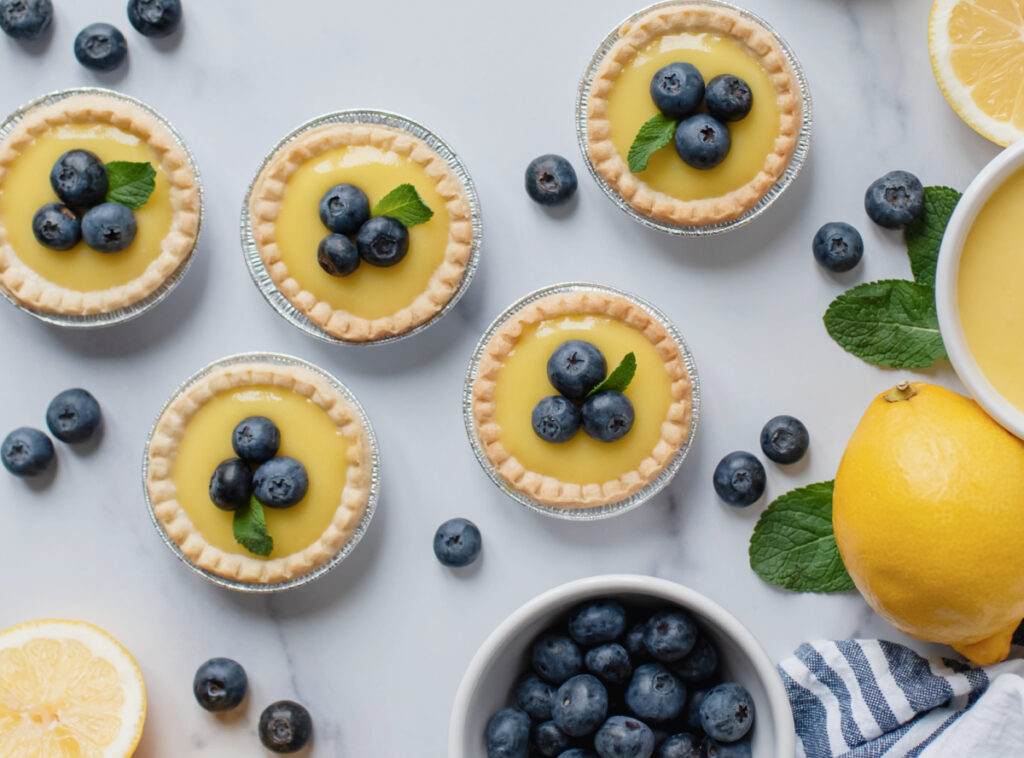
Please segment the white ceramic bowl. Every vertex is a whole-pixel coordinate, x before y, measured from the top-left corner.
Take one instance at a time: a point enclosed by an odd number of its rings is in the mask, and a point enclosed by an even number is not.
[[[950,220],[941,245],[936,272],[936,301],[940,329],[951,364],[965,386],[979,404],[998,422],[1019,437],[1024,438],[1024,413],[1003,397],[982,372],[968,346],[960,319],[958,288],[959,270],[964,243],[981,209],[994,192],[1018,170],[1024,169],[1024,142],[1020,142],[1003,151],[986,166],[969,185]]]
[[[449,728],[448,758],[485,758],[484,735],[488,720],[493,713],[508,705],[514,685],[528,667],[528,649],[534,638],[579,602],[592,598],[613,597],[635,605],[659,606],[667,603],[679,605],[692,613],[720,651],[725,679],[741,682],[753,697],[756,713],[753,733],[753,758],[788,758],[795,753],[795,734],[791,711],[782,682],[771,660],[749,630],[738,620],[709,598],[674,582],[645,576],[629,575],[605,575],[574,581],[546,592],[519,608],[494,631],[474,656],[457,691]]]

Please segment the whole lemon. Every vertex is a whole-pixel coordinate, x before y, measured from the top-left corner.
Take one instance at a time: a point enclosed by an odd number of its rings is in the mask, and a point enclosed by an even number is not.
[[[949,644],[974,663],[987,665],[1007,658],[1012,636],[1024,616],[1024,443],[995,422],[972,400],[930,383],[903,384],[877,397],[869,406],[849,442],[836,475],[833,511],[835,538],[846,567],[860,592],[877,613],[903,632],[918,639]]]

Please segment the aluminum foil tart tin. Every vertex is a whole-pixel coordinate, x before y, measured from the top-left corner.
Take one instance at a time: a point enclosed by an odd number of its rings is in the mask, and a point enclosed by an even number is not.
[[[306,585],[331,571],[349,556],[364,536],[373,518],[378,502],[381,478],[379,445],[369,418],[364,409],[351,391],[334,376],[313,364],[288,355],[273,353],[248,353],[225,357],[203,368],[179,386],[158,414],[147,437],[142,466],[143,490],[147,507],[154,526],[163,541],[176,557],[196,573],[211,582],[227,589],[248,593],[274,593]],[[356,530],[349,541],[330,561],[311,572],[287,582],[272,585],[244,582],[228,579],[203,569],[194,564],[167,534],[157,518],[147,485],[151,442],[160,419],[172,403],[212,372],[229,366],[255,362],[302,368],[318,376],[341,394],[355,409],[366,431],[372,466],[369,498],[366,510]]]
[[[633,14],[618,24],[602,42],[586,68],[578,90],[576,112],[577,139],[584,161],[591,175],[604,192],[618,207],[643,226],[677,236],[702,237],[732,230],[744,226],[763,214],[793,182],[803,167],[810,147],[813,123],[811,93],[805,74],[792,48],[768,23],[751,12],[720,0],[667,0],[649,6]],[[587,106],[589,94],[599,67],[612,47],[619,39],[622,28],[655,10],[666,7],[687,5],[720,7],[733,10],[766,30],[776,38],[795,75],[801,93],[803,106],[803,122],[794,153],[784,174],[756,205],[740,216],[730,221],[700,226],[683,226],[659,222],[644,215],[628,204],[597,172],[587,151]]]
[[[405,339],[419,333],[435,323],[451,311],[468,289],[478,266],[482,241],[483,228],[479,197],[465,164],[447,143],[424,126],[401,115],[388,111],[368,109],[352,109],[325,114],[302,125],[282,139],[265,157],[248,188],[241,214],[241,237],[244,256],[251,275],[259,290],[274,309],[287,321],[309,335],[333,344],[366,345],[379,345]],[[308,132],[323,126],[340,123],[374,124],[404,131],[422,140],[445,160],[464,188],[470,207],[473,231],[473,239],[470,255],[459,287],[448,303],[429,320],[403,333],[375,340],[355,342],[335,337],[322,329],[294,306],[275,285],[266,269],[254,239],[250,211],[250,201],[258,178],[268,163],[284,146]]]
[[[51,313],[27,307],[0,284],[0,294],[17,308],[47,323],[68,328],[84,329],[111,326],[129,321],[140,316],[164,300],[182,280],[191,264],[194,254],[194,252],[150,295],[128,306],[108,313],[79,315]],[[200,199],[199,221],[196,246],[201,233],[204,210],[202,182],[197,162],[194,155],[180,134],[164,116],[138,99],[105,88],[74,88],[47,94],[23,106],[6,118],[0,126],[0,141],[4,140],[27,113],[38,107],[50,105],[73,96],[85,95],[106,97],[135,106],[151,115],[164,125],[184,152],[195,177]]]
[[[570,521],[596,521],[620,515],[639,507],[663,490],[675,476],[690,450],[698,428],[701,408],[701,393],[698,373],[693,356],[680,332],[664,313],[650,303],[634,295],[613,287],[588,283],[573,282],[549,286],[530,293],[510,306],[488,327],[474,351],[464,385],[463,400],[464,422],[471,446],[480,465],[498,488],[518,503],[543,515]],[[476,381],[480,361],[486,348],[496,333],[507,321],[526,307],[547,296],[582,291],[604,292],[624,297],[645,310],[668,332],[679,347],[692,387],[692,413],[688,439],[658,477],[641,490],[618,502],[591,508],[557,508],[538,502],[516,489],[503,479],[487,457],[476,433],[472,404],[473,387]]]

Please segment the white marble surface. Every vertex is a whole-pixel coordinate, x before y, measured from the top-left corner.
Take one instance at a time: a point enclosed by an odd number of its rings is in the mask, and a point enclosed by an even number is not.
[[[279,697],[295,697],[310,706],[317,727],[313,756],[441,755],[452,696],[468,659],[490,630],[521,602],[563,581],[601,572],[643,572],[674,579],[711,595],[747,623],[776,660],[810,637],[899,636],[856,596],[798,596],[771,588],[751,573],[746,560],[747,539],[765,502],[742,512],[724,506],[711,491],[711,468],[730,449],[755,449],[761,424],[776,413],[794,413],[808,424],[813,438],[810,459],[786,471],[769,465],[769,497],[832,475],[846,440],[872,395],[905,376],[869,367],[832,344],[820,321],[829,300],[855,282],[910,273],[900,239],[869,225],[860,205],[866,184],[893,167],[913,170],[927,182],[963,187],[997,150],[963,125],[944,102],[931,76],[925,45],[929,0],[747,0],[793,44],[812,83],[816,124],[811,156],[799,180],[765,218],[738,232],[705,241],[681,241],[643,230],[610,204],[583,169],[573,133],[576,82],[599,39],[639,4],[635,0],[355,2],[328,0],[185,0],[187,20],[182,38],[154,45],[129,29],[122,0],[57,0],[56,36],[40,50],[0,38],[0,112],[62,86],[101,84],[138,96],[166,114],[188,139],[202,167],[207,201],[204,235],[190,274],[168,301],[136,322],[104,331],[75,334],[48,327],[0,302],[0,429],[42,424],[45,406],[56,391],[78,384],[93,389],[106,411],[106,436],[89,455],[60,446],[58,475],[43,488],[0,475],[0,575],[5,577],[0,626],[51,616],[87,619],[109,629],[135,653],[147,678],[151,710],[139,757],[261,755],[253,727],[263,705]],[[365,403],[383,444],[384,479],[381,507],[365,541],[339,570],[310,587],[271,599],[240,596],[211,586],[179,564],[155,534],[144,506],[139,473],[143,443],[154,414],[182,379],[214,358],[246,350],[285,350],[339,375]],[[295,125],[322,112],[356,105],[396,110],[426,123],[454,145],[471,169],[482,197],[486,231],[482,265],[468,297],[443,321],[413,340],[375,349],[335,348],[302,335],[272,312],[251,282],[240,253],[237,224],[243,193],[265,151]],[[573,278],[614,284],[649,298],[674,318],[695,353],[704,387],[703,423],[693,451],[670,490],[637,512],[599,524],[560,523],[528,512],[500,494],[479,469],[465,438],[460,412],[462,381],[470,352],[489,321],[512,300],[540,286]],[[233,655],[249,669],[253,692],[243,717],[219,721],[195,706],[189,687],[196,665],[211,655]],[[580,201],[570,212],[551,215],[531,203],[521,188],[528,160],[546,151],[569,155],[580,173]],[[98,77],[77,66],[70,48],[77,29],[97,19],[116,21],[127,33],[132,56],[127,71]],[[458,576],[437,565],[430,548],[434,527],[455,514],[474,518],[485,535],[485,557],[476,569]],[[842,219],[860,225],[868,247],[863,265],[840,278],[822,271],[812,260],[809,242],[820,223]],[[927,372],[931,380],[958,387],[949,366]]]

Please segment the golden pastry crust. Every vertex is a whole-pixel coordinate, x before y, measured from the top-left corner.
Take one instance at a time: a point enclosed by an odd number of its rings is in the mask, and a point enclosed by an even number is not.
[[[477,437],[490,463],[508,484],[538,502],[552,507],[569,509],[592,508],[617,503],[638,492],[659,476],[689,439],[693,412],[693,388],[681,348],[672,336],[648,311],[625,297],[597,290],[548,295],[523,308],[500,327],[487,345],[480,359],[472,392],[472,409]],[[590,314],[612,317],[630,326],[649,340],[663,360],[671,382],[671,405],[661,428],[661,438],[645,460],[634,470],[612,480],[581,485],[567,482],[526,469],[502,444],[501,431],[495,416],[495,390],[499,372],[525,329],[534,324],[552,318]]]
[[[357,410],[339,393],[318,376],[302,368],[263,363],[234,365],[216,370],[175,399],[158,419],[147,453],[148,471],[146,484],[155,516],[165,533],[197,567],[224,578],[249,583],[271,585],[290,581],[307,574],[326,564],[348,543],[359,526],[370,501],[373,472],[372,453],[366,429]],[[270,560],[226,552],[208,543],[178,502],[173,470],[179,445],[185,434],[189,421],[204,404],[220,393],[236,388],[256,385],[270,385],[293,391],[311,400],[333,420],[348,442],[346,482],[333,521],[317,540],[300,552]]]
[[[316,128],[287,143],[270,159],[255,182],[249,206],[254,241],[271,280],[292,304],[325,332],[339,339],[352,342],[367,342],[403,334],[428,321],[441,311],[458,291],[471,256],[474,234],[470,203],[462,184],[444,159],[423,141],[403,131],[379,125],[340,123]],[[373,319],[358,317],[320,300],[294,278],[281,258],[276,239],[276,222],[281,210],[288,179],[306,162],[330,151],[350,145],[371,145],[403,156],[422,166],[427,175],[436,181],[439,194],[444,198],[449,217],[449,233],[443,261],[430,278],[426,288],[410,305],[389,316]]]
[[[160,165],[168,177],[172,210],[171,228],[161,244],[160,252],[139,277],[127,283],[106,289],[82,292],[68,289],[47,280],[19,259],[8,239],[5,227],[0,219],[0,284],[21,303],[34,310],[61,315],[85,315],[110,313],[143,300],[157,290],[192,254],[198,237],[201,215],[201,198],[198,180],[185,151],[165,125],[147,111],[116,98],[99,95],[72,95],[55,103],[36,107],[27,112],[0,145],[0,190],[9,168],[25,146],[47,130],[66,124],[109,124],[139,137],[157,154]]]
[[[620,37],[600,64],[587,98],[587,151],[595,170],[629,205],[642,214],[659,222],[680,226],[703,226],[734,220],[755,206],[783,175],[796,149],[803,121],[803,101],[799,85],[776,37],[762,26],[727,8],[694,5],[659,8],[620,30]],[[611,128],[607,116],[608,98],[622,69],[645,47],[663,36],[696,30],[714,32],[737,41],[765,70],[775,88],[780,112],[780,132],[758,175],[745,185],[721,197],[684,201],[654,189],[631,172],[610,138]]]

